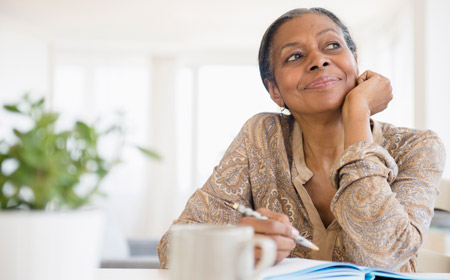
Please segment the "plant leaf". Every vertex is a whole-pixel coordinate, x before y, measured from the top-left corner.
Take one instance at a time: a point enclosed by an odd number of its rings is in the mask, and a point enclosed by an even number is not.
[[[45,127],[49,125],[50,125],[58,120],[59,116],[59,114],[55,113],[47,113],[43,115],[42,116],[38,122],[37,122],[36,126],[39,127]]]
[[[19,138],[22,138],[24,134],[18,130],[17,129],[13,129],[13,133]]]
[[[81,121],[77,121],[76,124],[76,128],[79,133],[81,137],[81,138],[85,139],[88,143],[92,144],[95,140],[94,135],[95,137],[94,129],[89,126],[83,122]]]
[[[18,108],[16,105],[4,105],[4,109],[9,110],[7,111],[18,113],[22,113]]]
[[[31,106],[36,107],[40,107],[44,104],[45,100],[45,98],[41,98],[41,99]]]
[[[160,155],[156,152],[145,148],[140,146],[137,146],[136,144],[136,148],[140,150],[142,152],[147,156],[151,158],[156,160],[160,160],[162,159]]]

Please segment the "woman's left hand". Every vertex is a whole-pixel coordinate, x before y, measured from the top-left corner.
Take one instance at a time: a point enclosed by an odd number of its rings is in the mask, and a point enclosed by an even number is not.
[[[345,98],[342,108],[342,115],[344,126],[344,148],[361,141],[373,141],[369,120],[370,116],[382,111],[387,108],[388,104],[393,98],[391,85],[389,79],[381,75],[371,71],[367,71],[357,78],[357,86],[348,92]]]
[[[387,108],[388,104],[393,99],[392,88],[389,79],[377,73],[370,71],[366,71],[357,78],[357,86],[348,93],[343,104],[343,108],[348,109],[346,107],[350,106],[354,108],[363,108],[368,110],[370,116],[382,111]]]

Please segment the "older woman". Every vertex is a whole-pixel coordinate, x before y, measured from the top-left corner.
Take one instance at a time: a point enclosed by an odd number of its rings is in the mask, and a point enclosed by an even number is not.
[[[314,8],[292,10],[278,18],[267,30],[262,40],[259,55],[260,73],[264,84],[274,102],[282,108],[290,109],[290,115],[266,113],[256,115],[245,124],[204,186],[193,194],[180,217],[174,223],[189,223],[240,224],[253,226],[256,235],[271,237],[277,244],[279,261],[286,257],[297,257],[350,262],[361,265],[412,273],[416,270],[417,252],[429,227],[445,159],[444,146],[434,132],[402,128],[371,120],[370,116],[384,110],[392,98],[390,80],[369,70],[359,75],[356,47],[347,29],[335,15],[325,9]],[[223,201],[232,201],[256,209],[271,219],[266,220],[244,217],[226,207]],[[296,245],[292,238],[301,233],[321,248],[318,252]],[[167,267],[168,237],[167,232],[159,243],[159,255],[162,267]],[[260,256],[256,250],[256,260]]]

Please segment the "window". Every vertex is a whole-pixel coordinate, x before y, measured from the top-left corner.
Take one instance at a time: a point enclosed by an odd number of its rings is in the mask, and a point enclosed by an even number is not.
[[[180,87],[177,91],[177,108],[193,107],[192,117],[187,124],[185,118],[177,118],[183,121],[180,133],[184,137],[178,137],[178,147],[184,146],[183,153],[179,153],[180,161],[188,163],[179,165],[178,174],[189,174],[190,186],[186,187],[186,180],[179,180],[179,188],[185,191],[188,197],[194,189],[201,187],[212,173],[214,167],[218,164],[224,153],[245,122],[254,115],[261,112],[279,112],[279,108],[270,98],[260,79],[258,67],[251,65],[201,65],[200,67],[186,68],[180,73],[181,78],[187,86]],[[194,100],[192,104],[184,98],[191,95]],[[177,110],[177,113],[185,115],[185,112]],[[189,88],[193,89],[193,93],[189,93]],[[186,132],[192,139],[186,137]],[[191,162],[186,158],[191,157]]]
[[[55,58],[54,79],[54,92],[52,101],[55,111],[62,112],[60,125],[64,126],[73,125],[74,121],[80,119],[91,124],[95,122],[107,126],[118,119],[118,113],[123,113],[123,118],[126,131],[126,145],[122,153],[122,163],[116,166],[103,183],[101,190],[107,194],[108,200],[99,199],[98,204],[103,206],[121,221],[125,233],[131,235],[140,227],[142,218],[135,214],[140,212],[145,199],[143,195],[147,186],[148,162],[132,145],[138,145],[147,146],[150,127],[149,109],[151,104],[150,91],[150,71],[147,56],[101,55],[97,54],[57,53]],[[99,148],[106,155],[116,152],[116,143],[108,139],[102,142]]]

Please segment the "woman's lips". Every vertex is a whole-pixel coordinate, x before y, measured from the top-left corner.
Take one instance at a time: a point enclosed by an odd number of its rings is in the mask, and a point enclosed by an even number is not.
[[[335,76],[323,76],[317,79],[316,79],[310,83],[304,88],[307,89],[324,89],[332,86],[338,82],[341,79]]]

